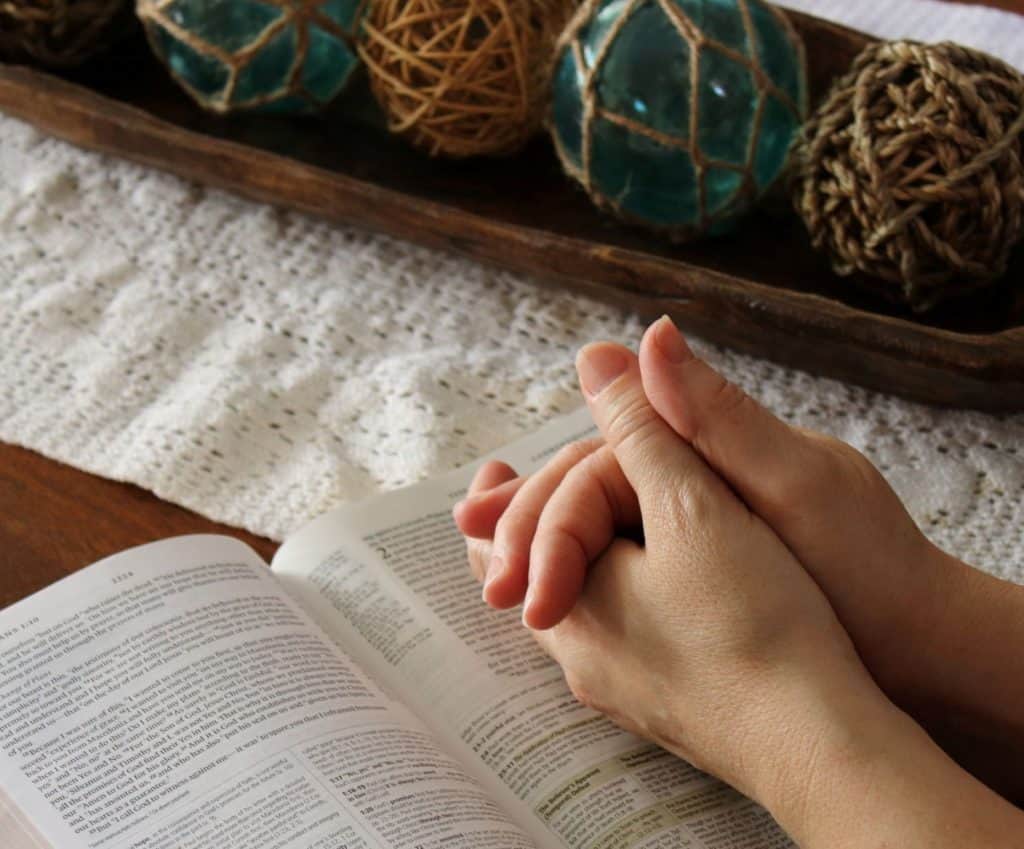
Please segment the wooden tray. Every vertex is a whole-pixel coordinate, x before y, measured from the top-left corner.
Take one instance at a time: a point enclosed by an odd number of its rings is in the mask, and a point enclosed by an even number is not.
[[[627,307],[648,318],[667,312],[682,326],[711,340],[784,363],[923,401],[993,410],[1024,410],[1024,285],[1024,250],[1017,250],[1006,280],[985,294],[952,302],[921,318],[861,292],[831,273],[826,262],[812,251],[799,219],[790,214],[755,213],[732,237],[681,247],[608,220],[562,176],[547,139],[540,139],[514,159],[450,163],[428,160],[368,123],[348,102],[319,118],[217,117],[204,113],[172,84],[137,32],[108,56],[64,77],[0,63],[0,109],[78,145],[110,153],[248,196],[467,255],[532,275],[540,282],[575,289]],[[867,36],[801,14],[791,13],[808,46],[813,94],[818,97],[869,40]]]

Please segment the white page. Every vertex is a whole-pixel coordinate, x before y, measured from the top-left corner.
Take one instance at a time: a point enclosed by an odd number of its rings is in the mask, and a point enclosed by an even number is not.
[[[411,707],[543,847],[620,849],[691,846],[742,849],[792,846],[764,810],[669,754],[626,733],[573,699],[558,668],[545,656],[519,622],[519,611],[494,612],[482,605],[479,587],[468,572],[463,543],[450,517],[451,507],[463,495],[477,464],[437,479],[329,512],[289,539],[275,557],[273,569],[290,592],[375,676]],[[565,443],[594,434],[587,411],[579,411],[494,454],[521,472],[533,471]]]
[[[111,557],[0,613],[0,835],[9,836],[11,849],[37,845],[25,821],[53,846],[72,849],[396,849],[419,847],[526,849],[532,844],[408,710],[388,698],[286,595],[260,559],[243,543],[223,537],[195,536],[152,544]]]

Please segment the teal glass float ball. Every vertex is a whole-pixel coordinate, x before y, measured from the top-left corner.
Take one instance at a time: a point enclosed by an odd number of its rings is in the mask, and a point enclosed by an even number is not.
[[[152,46],[175,80],[203,107],[219,113],[250,109],[281,112],[304,112],[318,109],[336,97],[344,88],[359,63],[355,42],[367,0],[168,0],[137,0],[137,12]]]
[[[724,231],[765,192],[782,171],[792,141],[807,112],[807,85],[803,45],[783,12],[763,0],[586,0],[560,39],[554,73],[551,125],[556,148],[566,172],[581,183],[598,206],[681,241]]]

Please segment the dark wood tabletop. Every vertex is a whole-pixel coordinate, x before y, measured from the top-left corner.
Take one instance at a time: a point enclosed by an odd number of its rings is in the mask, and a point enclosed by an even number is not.
[[[217,523],[164,501],[138,487],[97,477],[46,458],[28,450],[0,443],[0,609],[99,559],[129,547],[172,536],[195,533],[226,533],[243,540],[269,561],[278,543]]]

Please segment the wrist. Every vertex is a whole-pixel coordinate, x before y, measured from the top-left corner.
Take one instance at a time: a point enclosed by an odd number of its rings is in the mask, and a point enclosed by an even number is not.
[[[773,734],[765,735],[767,746],[755,750],[757,761],[749,787],[741,789],[768,809],[798,843],[817,819],[828,796],[842,795],[841,783],[870,769],[883,747],[880,741],[889,736],[899,721],[900,712],[884,696],[865,674],[863,678],[846,676],[830,680],[805,680],[789,690],[785,698],[776,701],[777,709],[784,712],[784,721],[772,721]]]
[[[947,643],[947,631],[961,627],[965,607],[974,605],[965,599],[975,593],[975,571],[949,555],[919,532],[912,543],[903,548],[898,562],[890,564],[894,574],[907,577],[893,581],[891,587],[876,587],[886,596],[879,596],[876,608],[884,612],[867,633],[860,634],[857,642],[872,676],[886,695],[900,707],[916,705],[935,685],[934,659],[942,653],[935,650]],[[868,607],[868,600],[861,599],[861,604]]]
[[[898,685],[887,691],[899,705],[927,724],[952,724],[971,734],[993,737],[1024,752],[1024,680],[1017,674],[1020,646],[1024,644],[1024,587],[1000,579],[972,567],[933,545],[935,564],[930,571],[937,577],[931,597],[909,631]]]
[[[829,761],[858,757],[870,742],[863,730],[888,726],[899,712],[873,682],[851,645],[846,653],[823,653],[809,640],[798,653],[743,676],[741,695],[729,704],[728,736],[711,746],[698,747],[698,751],[712,751],[715,756],[712,762],[696,763],[736,787],[740,791],[769,809],[778,819],[791,812],[798,817],[821,755],[827,752]],[[663,739],[660,744],[692,762],[693,752]]]
[[[873,849],[888,846],[948,848],[970,845],[976,849],[1001,846],[1006,835],[1020,833],[1024,825],[1024,815],[955,765],[912,719],[885,699],[879,691],[849,691],[843,694],[843,702],[820,703],[805,719],[804,736],[807,743],[782,754],[772,766],[775,777],[761,782],[759,800],[803,849]]]

